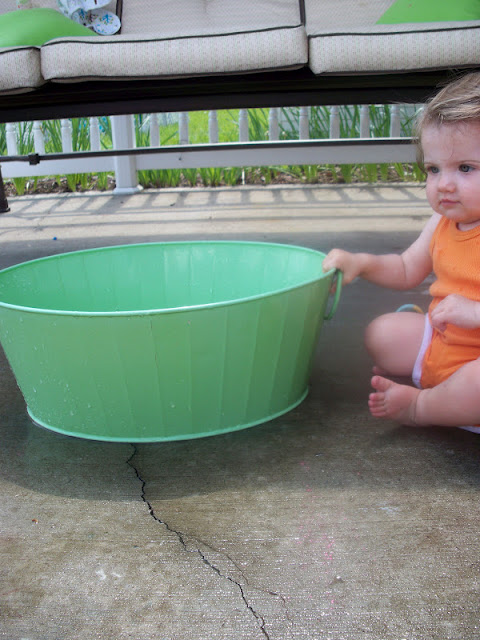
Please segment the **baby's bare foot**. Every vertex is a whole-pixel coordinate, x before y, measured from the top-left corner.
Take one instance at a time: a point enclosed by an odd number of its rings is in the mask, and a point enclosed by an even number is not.
[[[392,419],[402,424],[413,426],[419,426],[415,420],[415,410],[418,396],[420,390],[406,385],[402,385],[377,375],[372,378],[371,383],[376,392],[370,394],[368,403],[371,414],[375,417],[388,418]]]

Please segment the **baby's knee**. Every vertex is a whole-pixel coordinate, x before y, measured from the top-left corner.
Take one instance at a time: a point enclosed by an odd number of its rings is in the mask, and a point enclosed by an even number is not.
[[[390,316],[393,314],[386,314],[376,318],[367,325],[364,334],[364,340],[366,348],[370,353],[378,348],[382,349],[390,343],[392,339],[391,323]]]
[[[393,375],[411,375],[421,345],[425,322],[424,316],[417,313],[401,313],[393,312],[377,317],[367,326],[364,337],[366,349],[376,366]]]

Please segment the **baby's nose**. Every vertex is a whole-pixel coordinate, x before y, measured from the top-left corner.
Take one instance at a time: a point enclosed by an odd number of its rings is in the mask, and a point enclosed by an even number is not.
[[[439,178],[438,185],[439,190],[446,190],[450,191],[455,189],[455,182],[453,177],[451,173],[443,172],[442,173]]]

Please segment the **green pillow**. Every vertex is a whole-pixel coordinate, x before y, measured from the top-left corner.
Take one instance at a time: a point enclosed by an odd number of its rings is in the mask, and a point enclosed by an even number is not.
[[[0,47],[31,46],[40,46],[51,39],[66,36],[95,36],[96,34],[88,28],[73,21],[54,9],[41,8],[18,10],[0,15]]]
[[[424,23],[447,21],[461,21],[476,20],[480,19],[480,0],[397,0],[381,17],[376,24],[388,24],[409,23],[426,22]]]

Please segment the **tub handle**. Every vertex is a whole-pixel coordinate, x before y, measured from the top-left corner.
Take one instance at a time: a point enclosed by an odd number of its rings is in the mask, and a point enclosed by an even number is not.
[[[327,320],[333,319],[332,318],[335,313],[338,306],[339,301],[342,287],[343,274],[340,270],[336,270],[334,276],[336,279],[336,288],[332,304],[330,310],[325,314],[324,319]]]

